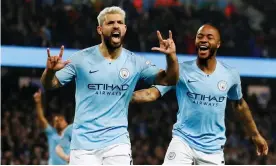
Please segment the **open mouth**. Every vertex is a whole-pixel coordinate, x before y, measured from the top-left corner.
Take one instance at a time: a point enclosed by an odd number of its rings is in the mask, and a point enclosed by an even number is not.
[[[200,47],[199,45],[199,50],[202,51],[210,50],[209,49],[209,47],[207,46],[201,45]]]
[[[119,32],[116,32],[112,33],[111,37],[116,38],[120,38],[120,36],[121,36]]]

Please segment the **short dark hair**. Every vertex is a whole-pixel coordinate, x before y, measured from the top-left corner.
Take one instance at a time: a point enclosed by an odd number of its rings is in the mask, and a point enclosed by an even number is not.
[[[206,26],[211,26],[212,27],[218,32],[219,38],[221,41],[221,37],[219,28],[217,28],[217,26],[215,24],[207,22],[208,23],[204,23],[201,27]]]

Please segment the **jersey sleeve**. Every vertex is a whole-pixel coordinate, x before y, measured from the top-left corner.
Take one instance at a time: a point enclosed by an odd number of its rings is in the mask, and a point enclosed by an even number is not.
[[[55,133],[56,131],[52,126],[48,124],[45,130],[43,131],[45,132],[47,137],[49,137]]]
[[[156,85],[154,86],[157,90],[158,88],[159,93],[160,91],[161,96],[162,96],[166,93],[172,89],[176,88],[174,87],[176,86],[166,86]]]
[[[239,73],[237,72],[239,71],[233,70],[233,74],[232,78],[235,80],[233,80],[234,84],[230,88],[228,92],[228,98],[231,100],[239,100],[241,99],[243,95],[242,94],[241,82]]]
[[[64,148],[68,146],[70,146],[71,141],[72,129],[72,125],[71,125],[69,126],[65,129],[65,130],[63,135],[60,141],[60,144],[62,148]]]
[[[144,57],[138,56],[137,55],[137,59],[138,65],[141,71],[140,75],[140,79],[144,80],[146,82],[151,85],[154,84],[156,77],[160,70],[159,68],[158,68],[154,65],[148,60],[147,61]]]
[[[70,82],[75,76],[76,78],[76,70],[75,66],[77,58],[76,59],[77,54],[73,55],[73,56],[69,58],[70,62],[69,64],[68,64],[62,69],[56,72],[55,76],[56,76],[62,86]]]

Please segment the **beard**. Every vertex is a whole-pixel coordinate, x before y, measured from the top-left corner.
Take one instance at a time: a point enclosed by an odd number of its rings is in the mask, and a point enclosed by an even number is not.
[[[113,43],[112,41],[112,37],[114,36],[110,35],[107,35],[103,34],[103,39],[105,44],[109,51],[110,50],[114,50],[121,47],[122,45],[122,41],[123,43],[124,36],[117,37],[121,40],[120,41],[119,43]]]

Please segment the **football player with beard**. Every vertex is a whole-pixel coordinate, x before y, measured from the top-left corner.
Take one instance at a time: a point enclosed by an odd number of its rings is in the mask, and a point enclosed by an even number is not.
[[[195,43],[198,55],[196,60],[184,62],[179,65],[179,80],[176,86],[156,86],[146,89],[137,91],[133,94],[132,103],[140,103],[153,101],[162,96],[171,89],[175,87],[179,110],[177,114],[177,121],[174,125],[172,133],[173,137],[168,148],[163,164],[173,165],[174,164],[224,164],[224,156],[223,149],[226,141],[225,130],[225,110],[227,98],[231,100],[234,111],[246,130],[246,132],[252,139],[256,147],[256,151],[257,155],[267,155],[268,151],[268,147],[267,143],[258,130],[253,119],[249,108],[242,96],[241,83],[239,73],[233,68],[216,59],[216,54],[221,43],[220,34],[217,28],[209,24],[206,24],[200,27],[196,35]]]
[[[175,45],[170,30],[168,39],[163,39],[159,31],[157,31],[160,46],[151,48],[166,54],[167,66],[166,71],[159,69],[144,58],[136,55],[122,47],[123,41],[127,28],[125,22],[125,13],[120,7],[107,7],[99,13],[97,31],[101,38],[102,42],[98,45],[79,51],[67,61],[62,61],[62,56],[64,49],[62,45],[59,56],[50,56],[50,50],[47,50],[48,56],[46,68],[40,80],[46,89],[57,88],[62,86],[75,79],[76,84],[76,95],[75,93],[76,105],[75,117],[73,123],[70,158],[70,164],[93,165],[97,165],[106,164],[110,165],[117,164],[119,165],[132,164],[131,149],[128,130],[128,106],[132,96],[135,87],[138,80],[143,80],[151,84],[166,85],[175,85],[178,81],[179,75],[179,71]]]

